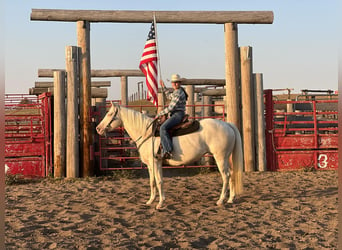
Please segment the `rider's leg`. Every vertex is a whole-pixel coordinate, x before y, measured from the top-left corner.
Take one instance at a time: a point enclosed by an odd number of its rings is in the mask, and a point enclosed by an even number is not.
[[[172,152],[173,148],[172,142],[172,138],[170,136],[168,131],[172,128],[180,123],[184,116],[184,112],[176,112],[168,119],[161,125],[160,130],[161,143],[163,148],[163,153],[168,152]]]

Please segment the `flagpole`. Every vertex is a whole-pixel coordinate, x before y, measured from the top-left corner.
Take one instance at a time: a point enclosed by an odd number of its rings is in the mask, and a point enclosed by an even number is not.
[[[162,77],[160,63],[160,56],[158,43],[157,28],[155,13],[154,11],[153,16],[154,20],[155,36],[157,51],[157,55],[158,71],[158,76],[159,80],[162,80]],[[165,99],[164,86],[160,86],[162,87],[162,104],[163,110],[165,107]],[[158,83],[159,85],[159,82]]]
[[[154,18],[154,22],[155,34],[156,44],[157,50],[158,66],[158,70],[160,73],[160,79],[162,79],[161,74],[160,60],[159,53],[160,55],[159,50],[158,41],[157,30],[157,26],[156,22],[155,11],[153,17]],[[159,74],[158,75],[159,77]]]

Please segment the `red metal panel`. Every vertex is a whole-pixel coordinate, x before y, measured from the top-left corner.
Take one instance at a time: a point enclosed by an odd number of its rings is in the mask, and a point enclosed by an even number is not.
[[[275,147],[279,150],[284,149],[308,149],[315,148],[319,149],[338,148],[338,138],[336,134],[319,135],[318,138],[318,144],[316,147],[315,142],[315,135],[307,135],[303,134],[305,135],[297,135],[275,136],[274,139],[274,143]]]
[[[338,153],[336,150],[326,151],[314,151],[280,151],[276,152],[276,166],[274,170],[301,170],[305,169],[312,168],[320,170],[329,170],[338,168]]]
[[[338,149],[338,135],[336,134],[323,134],[325,135],[320,135],[319,138],[318,143],[319,141],[319,148],[323,149],[334,148]]]
[[[267,159],[267,170],[292,170],[305,168],[328,169],[337,169],[338,165],[338,133],[337,118],[338,114],[335,106],[337,106],[337,100],[314,100],[316,99],[301,101],[281,101],[273,100],[272,90],[265,90],[264,94],[265,98],[266,139]],[[288,105],[302,105],[302,110],[295,110],[295,112],[287,112],[276,110],[275,105],[288,107]],[[323,109],[327,107],[329,111]],[[334,106],[336,110],[332,111]],[[320,110],[316,110],[318,106]]]
[[[42,177],[46,176],[44,162],[42,158],[38,157],[28,157],[26,158],[7,158],[5,159],[5,163],[8,167],[9,168],[7,174],[12,175],[17,175],[25,177]]]
[[[6,174],[17,174],[29,177],[43,177],[50,173],[52,164],[51,161],[52,157],[51,142],[51,95],[47,93],[39,98],[26,95],[6,95],[5,104],[5,161],[10,170]]]
[[[44,141],[39,142],[41,143],[31,143],[27,144],[27,143],[7,144],[5,146],[5,156],[8,157],[18,157],[35,156],[39,156],[44,155],[45,150],[44,149]]]

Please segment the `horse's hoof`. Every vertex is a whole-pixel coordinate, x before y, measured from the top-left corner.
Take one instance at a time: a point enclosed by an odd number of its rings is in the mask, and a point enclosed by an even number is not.
[[[226,202],[229,204],[233,204],[234,203],[234,199],[230,199]]]
[[[151,205],[153,201],[154,200],[150,200],[146,202],[146,205]]]
[[[220,201],[217,201],[216,205],[218,206],[222,206],[223,205],[223,201],[219,200]]]
[[[163,204],[159,204],[156,206],[156,210],[159,210],[163,208]]]

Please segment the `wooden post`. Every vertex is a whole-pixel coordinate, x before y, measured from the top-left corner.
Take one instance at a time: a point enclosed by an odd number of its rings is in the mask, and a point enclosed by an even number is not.
[[[256,142],[256,157],[257,167],[259,171],[266,171],[267,166],[266,165],[266,156],[265,133],[265,117],[264,112],[263,79],[263,75],[260,73],[256,73],[257,74],[254,74],[255,94],[256,100],[255,108],[256,106],[255,119],[256,129],[255,129],[257,137]]]
[[[66,127],[65,104],[65,71],[56,71],[53,73],[54,77],[54,90],[55,94],[54,99],[54,155],[54,177],[65,177],[66,159],[66,154],[65,156],[66,150],[65,146],[66,136]]]
[[[252,70],[252,47],[247,46],[245,47],[241,47],[240,51],[241,69],[241,84],[242,114],[243,134],[244,156],[245,172],[255,171],[255,146],[254,125],[254,119],[253,111],[254,101],[253,94],[254,94],[252,82],[253,81]]]
[[[126,106],[128,103],[128,93],[127,80],[127,76],[121,76],[121,105]],[[139,99],[139,95],[137,99],[138,101]]]
[[[207,105],[207,106],[203,106],[203,115],[206,119],[207,118],[212,116],[212,106],[210,106],[208,105],[212,104],[212,97],[210,96],[203,96],[203,105]],[[214,164],[214,158],[212,157],[202,157],[203,163],[204,165],[208,166]]]
[[[241,133],[241,119],[240,96],[240,92],[239,75],[240,69],[239,65],[238,34],[238,29],[236,23],[225,23],[224,27],[225,31],[225,61],[226,83],[226,105],[227,121],[234,124],[239,130]]]
[[[93,148],[91,132],[90,120],[91,98],[91,82],[90,71],[91,73],[90,64],[90,21],[77,21],[77,45],[81,48],[80,55],[80,119],[81,151],[81,168],[82,176],[86,177],[94,175],[93,158]]]
[[[187,85],[186,87],[186,91],[188,95],[187,105],[189,105],[186,109],[186,113],[189,114],[190,118],[193,118],[195,115],[194,97],[194,85]]]
[[[212,105],[211,96],[203,96],[203,104],[207,106],[205,106],[203,107],[204,113],[203,111],[203,116],[206,118],[211,117],[212,114],[211,109],[212,111],[212,106],[209,106],[211,103]]]
[[[67,82],[67,138],[66,142],[67,146],[67,178],[75,178],[79,177],[79,141],[78,137],[79,133],[79,125],[78,116],[79,112],[78,107],[79,88],[78,75],[78,65],[79,67],[78,54],[79,48],[74,46],[66,46],[66,60]]]

